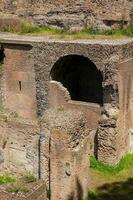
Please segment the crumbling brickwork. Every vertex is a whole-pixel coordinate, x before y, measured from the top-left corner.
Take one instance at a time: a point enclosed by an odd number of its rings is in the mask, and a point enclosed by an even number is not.
[[[36,121],[23,121],[23,119],[19,118],[12,113],[4,114],[3,112],[0,117],[0,167],[0,171],[1,173],[8,172],[12,172],[12,174],[17,173],[21,175],[28,171],[35,175],[38,179],[38,169],[39,167],[38,162],[39,146],[38,148],[39,134],[39,128]]]
[[[125,1],[121,0],[117,1],[105,0],[96,1],[98,0],[76,0],[78,1],[60,0],[56,1],[52,0],[51,1],[45,0],[37,0],[39,1],[34,0],[30,1],[31,0],[22,0],[24,1],[18,0],[13,1],[11,0],[4,0],[0,2],[0,12],[6,14],[10,14],[10,19],[12,14],[26,19],[30,19],[32,21],[36,24],[43,25],[50,25],[58,27],[70,28],[74,27],[83,28],[81,27],[91,26],[101,28],[105,28],[116,24],[122,21],[126,22],[130,22],[130,17],[129,13],[132,8],[132,1],[126,0]]]
[[[129,151],[129,143],[127,144],[128,148],[124,148],[124,151],[119,151],[119,147],[125,145],[128,136],[124,136],[125,140],[121,140],[121,145],[118,142],[117,138],[121,137],[121,135],[118,124],[120,115],[119,99],[120,91],[121,89],[119,85],[119,75],[118,64],[133,57],[133,43],[125,40],[126,41],[111,41],[113,42],[105,41],[83,41],[78,42],[74,41],[56,41],[58,42],[53,41],[46,43],[37,44],[34,46],[35,56],[35,66],[37,89],[37,94],[39,114],[43,112],[47,107],[48,101],[48,85],[50,78],[50,72],[55,63],[62,57],[66,55],[82,55],[88,58],[95,63],[97,69],[101,71],[103,75],[103,81],[102,85],[103,89],[103,104],[101,113],[101,117],[97,129],[93,132],[98,134],[98,147],[97,155],[99,159],[103,161],[108,163],[113,164],[117,163],[122,156]]]
[[[50,102],[48,99],[49,90],[49,86],[51,70],[55,64],[61,58],[67,55],[79,55],[89,59],[93,62],[97,69],[102,73],[103,79],[102,83],[103,93],[103,100],[102,105],[99,105],[101,111],[98,111],[98,115],[100,119],[91,117],[92,121],[91,125],[94,124],[97,126],[90,128],[89,133],[91,133],[91,138],[94,142],[94,146],[93,148],[99,160],[111,164],[116,164],[124,154],[131,152],[132,148],[131,143],[132,139],[132,123],[121,133],[125,118],[121,116],[127,116],[127,111],[123,113],[121,105],[127,106],[127,103],[122,101],[122,99],[132,99],[127,91],[128,91],[129,86],[124,89],[127,92],[123,92],[123,85],[130,85],[131,77],[127,79],[122,78],[122,74],[127,74],[123,72],[120,63],[124,63],[123,64],[128,73],[128,68],[131,69],[131,66],[126,65],[128,59],[132,63],[131,61],[133,57],[133,43],[132,39],[118,40],[112,40],[101,41],[97,40],[79,41],[47,40],[42,37],[37,38],[33,37],[28,37],[18,36],[17,38],[1,36],[1,42],[6,46],[6,42],[10,46],[9,44],[12,43],[11,48],[16,48],[16,44],[21,46],[22,56],[25,51],[23,45],[30,44],[32,47],[32,51],[30,51],[30,58],[32,61],[32,68],[29,64],[30,69],[33,69],[34,72],[32,78],[34,90],[33,96],[37,98],[37,108],[38,114],[42,116],[50,104]],[[49,159],[49,154],[45,154],[42,150],[39,155],[41,159],[39,168],[41,169],[45,166],[41,174],[43,178],[48,179],[46,172],[47,167],[49,163],[47,159]],[[46,148],[48,153],[49,143],[45,139],[45,132],[40,128],[41,137],[40,140],[41,144],[44,149]],[[85,107],[86,102],[83,107],[77,103],[76,108],[81,108]],[[1,162],[3,162],[3,151],[1,148]],[[8,64],[8,55],[10,55],[8,49],[8,53],[5,59]],[[16,129],[11,127],[11,136]],[[75,108],[75,104],[71,102],[71,107]],[[86,106],[87,109],[92,109],[93,106]],[[29,102],[25,101],[26,107]],[[69,99],[71,101],[71,96],[68,95]],[[131,108],[131,101],[128,109]],[[97,123],[93,123],[95,118]],[[32,115],[28,116],[31,120]],[[5,123],[2,127],[7,126]],[[89,104],[93,104],[93,102],[89,102]],[[85,109],[81,110],[85,113]],[[132,121],[132,113],[130,117]],[[124,80],[129,80],[128,83]],[[3,93],[4,95],[9,93]],[[9,56],[9,57],[11,61],[11,57]],[[9,109],[7,105],[6,108]],[[18,136],[17,141],[20,136]],[[28,65],[25,66],[28,68]],[[24,164],[27,166],[27,163]],[[37,140],[39,141],[39,137]],[[94,141],[95,137],[96,141]],[[23,127],[22,130],[23,133]]]
[[[86,123],[87,123],[88,128],[92,129],[96,129],[98,125],[98,122],[100,118],[101,114],[101,110],[100,106],[94,103],[90,103],[86,102],[87,103],[80,101],[75,101],[71,100],[70,94],[69,93],[66,88],[64,88],[60,82],[52,81],[50,81],[49,86],[49,95],[48,99],[50,109],[51,108],[57,108],[64,109],[76,112],[82,112],[84,115],[87,121]]]
[[[17,39],[9,36],[0,36],[0,102],[0,173],[9,172],[20,174],[29,171],[37,177],[45,180],[47,190],[51,195],[51,200],[82,199],[86,198],[89,184],[88,162],[90,154],[94,154],[98,160],[113,165],[117,164],[121,157],[127,153],[133,152],[133,114],[132,109],[133,105],[133,75],[133,39],[117,40],[107,40],[103,41],[95,40],[66,41],[62,40],[50,40],[43,38],[17,36]],[[19,24],[19,18],[29,20],[35,24],[42,25],[47,25],[76,30],[86,27],[90,27],[103,29],[120,24],[133,24],[133,14],[132,1],[125,0],[113,1],[106,0],[102,1],[86,0],[70,1],[66,0],[50,1],[45,0],[41,1],[29,0],[7,1],[4,0],[0,2],[0,12],[7,14],[0,17],[0,25],[7,24]],[[42,194],[39,196],[37,192],[23,199],[35,199],[40,200],[47,197]],[[24,198],[14,197],[5,193],[0,193],[0,198],[7,199],[22,199]],[[82,73],[84,65],[86,65],[86,70]],[[72,62],[73,59],[77,59],[77,62]],[[39,191],[39,193],[43,192],[41,187]],[[52,68],[57,67],[55,71]],[[57,72],[59,66],[59,75]],[[88,68],[91,69],[88,74]]]

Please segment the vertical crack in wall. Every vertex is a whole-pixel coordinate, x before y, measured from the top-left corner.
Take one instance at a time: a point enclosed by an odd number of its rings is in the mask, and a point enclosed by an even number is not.
[[[3,78],[3,72],[4,74],[3,69],[4,71],[3,67],[5,55],[4,51],[4,47],[1,43],[0,46],[0,109],[4,109],[3,108],[2,104],[4,96],[3,95],[3,80],[2,82]]]
[[[0,65],[3,64],[5,55],[4,52],[4,48],[2,44],[0,44]]]
[[[50,157],[51,151],[51,138],[49,138],[49,191],[48,196],[49,200],[51,200],[51,161]]]

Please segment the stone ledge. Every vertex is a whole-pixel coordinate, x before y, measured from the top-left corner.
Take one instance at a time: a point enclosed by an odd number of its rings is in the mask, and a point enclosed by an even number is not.
[[[109,45],[113,46],[112,45],[116,46],[117,45],[121,45],[131,43],[133,42],[133,38],[115,39],[79,39],[75,40],[69,39],[71,40],[57,39],[55,38],[51,39],[47,36],[32,36],[22,35],[7,33],[0,33],[0,43],[11,44],[24,44],[33,45],[33,43],[44,43],[42,42],[51,43],[65,43],[72,44],[70,43],[79,44],[84,44],[89,45],[89,44]]]

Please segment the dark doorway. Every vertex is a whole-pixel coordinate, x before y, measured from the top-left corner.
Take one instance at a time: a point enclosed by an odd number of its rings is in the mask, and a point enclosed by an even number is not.
[[[86,57],[77,55],[69,55],[67,56],[61,57],[54,65],[51,71],[51,76],[52,80],[55,80],[62,83],[64,87],[66,87],[71,95],[71,99],[73,100],[89,102],[97,103],[102,105],[103,101],[103,95],[102,82],[103,80],[101,72],[97,69],[94,63]]]

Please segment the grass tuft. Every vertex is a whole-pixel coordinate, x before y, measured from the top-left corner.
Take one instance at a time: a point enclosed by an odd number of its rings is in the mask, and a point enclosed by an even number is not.
[[[0,185],[10,183],[12,183],[16,181],[15,177],[6,175],[2,175],[4,176],[0,176]]]
[[[128,168],[133,167],[133,154],[126,154],[128,155],[124,156],[116,166],[112,166],[107,164],[105,164],[97,160],[96,159],[95,157],[91,156],[90,161],[90,167],[94,169],[104,173],[107,174],[115,174],[123,170],[130,169]]]
[[[28,193],[29,191],[29,189],[25,186],[23,184],[15,183],[11,185],[6,188],[6,191],[10,193]]]
[[[56,109],[60,112],[63,112],[65,110],[63,106],[60,106]]]
[[[36,179],[34,175],[29,172],[30,173],[27,173],[24,177],[24,181],[27,183],[31,183],[36,181]]]
[[[86,200],[102,200],[97,193],[93,191],[89,191],[88,194],[88,196]]]
[[[19,26],[16,26],[6,25],[2,27],[0,27],[0,32],[6,32],[17,33],[21,34],[32,33],[46,33],[44,32],[55,34],[60,34],[64,31],[62,29],[56,28],[45,26],[40,27],[32,24],[28,22],[22,21],[24,22],[20,22]]]

